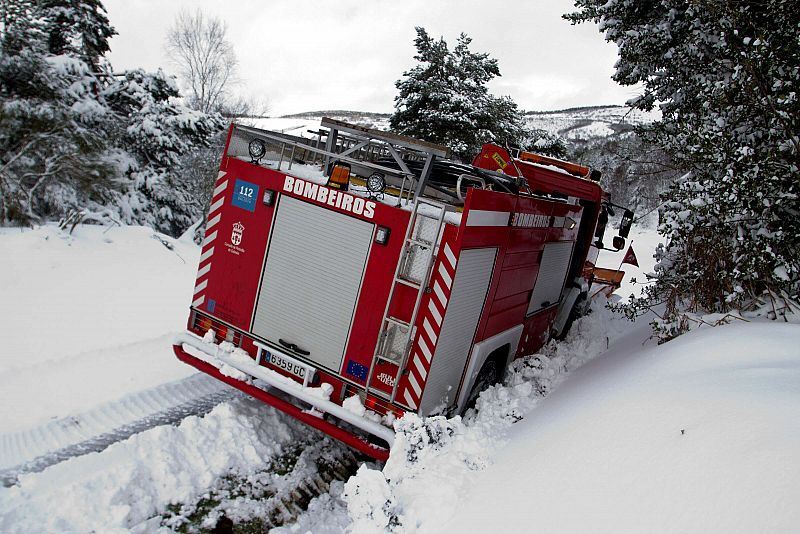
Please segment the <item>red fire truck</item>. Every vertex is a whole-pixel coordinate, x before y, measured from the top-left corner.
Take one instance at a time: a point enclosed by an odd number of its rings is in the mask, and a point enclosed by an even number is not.
[[[470,166],[451,161],[448,148],[408,137],[325,118],[313,138],[298,137],[232,124],[209,208],[187,331],[178,335],[173,348],[181,360],[375,458],[386,459],[394,437],[391,422],[408,411],[423,415],[462,413],[484,387],[499,381],[513,359],[536,351],[553,336],[563,335],[590,295],[595,262],[612,205],[598,182],[599,174],[581,166],[524,152],[512,155],[500,146],[486,145]],[[622,248],[633,214],[626,209],[614,247]]]

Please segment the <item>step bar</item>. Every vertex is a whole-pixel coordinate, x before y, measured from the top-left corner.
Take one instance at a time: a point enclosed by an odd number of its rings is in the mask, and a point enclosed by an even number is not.
[[[388,459],[389,449],[368,442],[363,438],[281,398],[252,384],[223,374],[219,369],[222,364],[232,367],[312,407],[320,412],[326,413],[386,442],[391,447],[395,437],[394,431],[380,424],[362,417],[333,402],[317,396],[307,388],[291,379],[256,364],[232,358],[229,352],[220,349],[218,345],[204,342],[201,338],[188,332],[177,333],[172,346],[178,359],[219,380],[226,383],[259,400],[321,431],[355,449],[380,461]]]

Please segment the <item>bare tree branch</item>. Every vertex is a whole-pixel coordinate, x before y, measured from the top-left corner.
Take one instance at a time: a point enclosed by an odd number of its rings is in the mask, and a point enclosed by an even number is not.
[[[221,19],[214,17],[207,18],[199,9],[193,13],[183,11],[179,13],[167,35],[166,50],[172,61],[178,66],[181,79],[191,93],[189,98],[191,107],[206,113],[220,110],[230,97],[228,88],[235,80],[236,68],[238,63],[232,46],[227,37],[227,26]]]

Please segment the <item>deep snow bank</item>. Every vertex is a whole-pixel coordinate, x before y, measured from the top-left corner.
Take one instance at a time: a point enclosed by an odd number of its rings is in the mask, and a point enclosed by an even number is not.
[[[511,430],[509,444],[494,455],[493,465],[475,478],[446,527],[422,530],[451,532],[605,532],[793,532],[800,523],[800,419],[800,326],[783,324],[739,324],[692,332],[667,344],[641,351],[631,347],[607,354],[578,371],[526,418]]]

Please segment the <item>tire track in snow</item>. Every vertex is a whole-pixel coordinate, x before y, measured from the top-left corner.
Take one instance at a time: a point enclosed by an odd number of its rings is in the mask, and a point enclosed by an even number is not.
[[[5,488],[15,484],[18,476],[25,473],[37,472],[69,458],[103,450],[113,443],[126,439],[135,434],[156,426],[175,423],[190,415],[203,415],[221,402],[237,395],[237,391],[218,381],[198,373],[180,381],[164,384],[152,389],[136,393],[94,408],[86,412],[56,420],[25,431],[0,434],[0,480]]]

